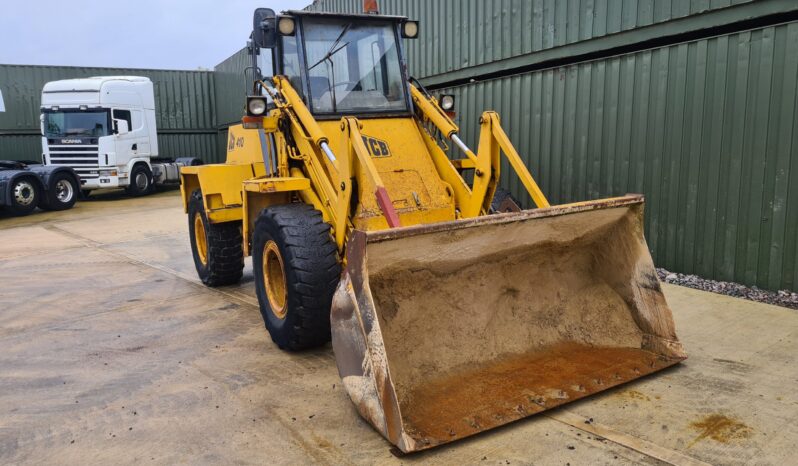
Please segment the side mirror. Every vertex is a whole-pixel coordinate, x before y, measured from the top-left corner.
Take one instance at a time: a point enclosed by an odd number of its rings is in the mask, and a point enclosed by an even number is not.
[[[276,15],[272,9],[266,8],[257,8],[254,13],[252,39],[255,46],[261,48],[266,48],[270,49],[276,47],[277,38]]]
[[[115,133],[118,135],[123,135],[129,133],[129,131],[128,124],[126,120],[116,119],[114,119]]]

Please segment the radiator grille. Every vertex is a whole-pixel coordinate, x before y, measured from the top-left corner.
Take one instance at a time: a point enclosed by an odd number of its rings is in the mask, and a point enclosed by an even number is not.
[[[72,168],[79,174],[82,179],[91,179],[98,178],[99,174],[98,145],[49,145],[49,161],[50,165],[68,166]]]

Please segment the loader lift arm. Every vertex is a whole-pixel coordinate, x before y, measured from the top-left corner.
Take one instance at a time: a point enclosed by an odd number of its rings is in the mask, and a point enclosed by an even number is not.
[[[342,250],[351,225],[347,209],[351,199],[351,178],[357,163],[376,189],[374,195],[390,227],[401,227],[401,222],[392,204],[387,190],[363,142],[362,126],[355,117],[342,117],[339,130],[344,134],[337,156],[332,150],[324,133],[286,77],[276,76],[274,89],[261,81],[262,88],[269,92],[276,105],[289,118],[296,133],[313,149],[300,156],[314,185],[320,188],[316,194],[323,205],[330,209],[330,221],[338,247]],[[458,139],[459,128],[442,110],[435,99],[425,95],[416,86],[410,86],[413,101],[421,113],[464,152],[466,159],[451,161],[437,145],[430,153],[439,175],[453,187],[460,218],[471,218],[487,213],[500,176],[500,155],[504,154],[538,209],[551,206],[502,128],[498,114],[487,110],[480,118],[481,129],[478,150],[476,155]],[[476,173],[471,187],[467,185],[454,166],[458,161],[461,166],[473,167]],[[427,132],[428,146],[435,143]]]
[[[538,209],[551,206],[502,128],[498,113],[486,110],[479,119],[481,129],[477,154],[473,153],[458,137],[459,128],[440,107],[435,99],[413,86],[411,90],[413,101],[426,119],[430,122],[448,139],[466,155],[465,159],[449,160],[441,150],[431,150],[431,154],[440,174],[454,187],[462,218],[470,218],[487,213],[500,176],[500,153],[504,154]],[[465,168],[473,168],[475,171],[473,185],[469,188],[455,168],[456,165]],[[434,144],[431,136],[427,133],[430,141]]]
[[[297,11],[276,15],[271,9],[257,9],[254,18],[253,47],[271,48],[275,62],[273,77],[256,79],[241,125],[230,127],[227,163],[182,169],[192,250],[199,275],[209,287],[237,282],[246,255],[252,255],[255,290],[266,328],[279,348],[294,351],[332,343],[342,383],[362,416],[403,452],[417,451],[462,438],[635,379],[683,360],[686,356],[678,340],[643,233],[643,196],[634,195],[551,206],[503,129],[497,112],[482,112],[476,153],[460,139],[459,129],[434,98],[408,77],[401,47],[402,37],[417,37],[418,25],[401,16],[343,15]],[[500,180],[504,156],[537,208],[491,216],[490,205]],[[329,59],[334,51],[336,63],[326,74],[306,64]],[[444,150],[455,145],[464,155],[452,161]],[[473,170],[473,179],[463,177],[461,170]],[[275,106],[269,112],[265,91]]]
[[[374,195],[390,227],[399,227],[401,223],[381,178],[371,159],[360,132],[361,126],[355,117],[345,117],[341,119],[340,128],[344,136],[341,140],[341,146],[337,156],[329,146],[328,139],[287,79],[283,76],[274,77],[274,90],[261,81],[264,89],[269,92],[276,105],[290,121],[295,131],[312,150],[301,152],[298,158],[303,162],[313,186],[320,187],[315,195],[326,209],[318,209],[324,212],[329,209],[329,218],[337,246],[342,250],[351,225],[349,212],[352,193],[352,180],[355,167],[359,167],[376,189]]]

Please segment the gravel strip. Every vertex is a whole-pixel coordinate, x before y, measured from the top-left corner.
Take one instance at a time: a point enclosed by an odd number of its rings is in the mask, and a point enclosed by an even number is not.
[[[678,285],[711,292],[789,308],[798,310],[798,293],[785,290],[775,291],[761,290],[755,286],[750,287],[737,283],[711,280],[702,278],[695,275],[684,274],[671,272],[661,268],[657,268],[657,272],[660,280],[666,283]]]

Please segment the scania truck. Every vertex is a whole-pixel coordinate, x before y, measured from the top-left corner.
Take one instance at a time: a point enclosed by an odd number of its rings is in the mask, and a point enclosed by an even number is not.
[[[202,164],[198,158],[182,157],[175,160],[159,157],[153,84],[149,78],[132,76],[105,76],[48,82],[43,88],[41,104],[42,155],[44,164],[72,167],[80,176],[81,191],[86,196],[91,190],[109,188],[125,188],[130,195],[138,196],[150,193],[155,185],[179,183],[179,170],[181,166]]]

